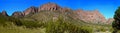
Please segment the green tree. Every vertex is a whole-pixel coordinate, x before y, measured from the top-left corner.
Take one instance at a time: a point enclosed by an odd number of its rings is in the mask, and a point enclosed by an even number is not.
[[[112,24],[113,29],[114,29],[113,33],[116,33],[119,29],[120,31],[120,7],[118,7],[118,8],[115,12],[114,19],[115,19]]]

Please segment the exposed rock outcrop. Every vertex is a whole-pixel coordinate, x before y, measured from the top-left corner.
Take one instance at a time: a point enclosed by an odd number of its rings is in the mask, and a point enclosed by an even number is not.
[[[103,15],[98,12],[98,10],[90,11],[77,10],[73,12],[77,13],[76,18],[77,19],[83,20],[83,21],[87,22],[98,23],[102,23],[106,22],[106,20]]]
[[[15,12],[11,15],[14,17],[23,17],[24,16],[22,12]]]
[[[115,20],[113,18],[109,18],[106,23],[107,24],[113,24],[111,23]]]
[[[54,11],[60,9],[61,9],[61,7],[54,3],[49,3],[51,2],[44,4],[43,5],[39,7],[38,11],[45,10]]]
[[[38,12],[38,8],[37,7],[31,6],[30,8],[26,9],[23,13],[24,16],[32,13],[37,13]]]
[[[8,16],[7,12],[4,10],[1,12],[1,15],[6,16]]]

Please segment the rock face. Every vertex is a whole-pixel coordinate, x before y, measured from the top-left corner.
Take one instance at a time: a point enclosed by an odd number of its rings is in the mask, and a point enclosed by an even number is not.
[[[8,16],[7,12],[4,10],[3,10],[1,14],[5,16]]]
[[[17,17],[21,17],[25,16],[29,14],[37,13],[38,12],[38,8],[33,6],[31,6],[31,7],[22,12],[14,12],[12,15],[12,16]]]
[[[39,7],[38,11],[45,10],[54,11],[60,9],[60,6],[56,5],[58,4],[52,3],[48,2],[50,3],[44,4],[43,5]]]
[[[113,24],[111,23],[115,20],[113,18],[109,18],[106,23],[109,24]]]
[[[23,17],[24,16],[22,12],[15,12],[11,15],[14,17]]]
[[[26,9],[23,13],[24,16],[32,13],[37,13],[38,12],[38,8],[37,7],[31,6],[30,8]]]
[[[103,15],[98,12],[98,10],[90,11],[77,10],[74,12],[78,15],[76,15],[76,19],[79,19],[84,21],[87,22],[100,23],[106,22],[106,20]]]

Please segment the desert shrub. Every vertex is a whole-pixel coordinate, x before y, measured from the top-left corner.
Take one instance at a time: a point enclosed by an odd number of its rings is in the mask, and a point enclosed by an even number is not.
[[[60,22],[55,22],[51,21],[47,23],[46,30],[47,33],[63,33],[64,32],[64,28],[65,26]]]
[[[31,21],[23,20],[20,22],[17,23],[21,23],[23,27],[24,26],[27,28],[34,28],[41,27],[41,23],[40,25],[39,22],[35,21]]]
[[[15,24],[15,25],[20,26],[25,26],[27,28],[34,28],[41,27],[42,23],[41,23],[37,21],[25,20],[16,18],[13,18],[9,20]]]
[[[100,28],[100,31],[104,32],[107,31],[105,28]]]
[[[47,23],[46,29],[46,33],[65,33],[63,32],[68,31],[70,33],[92,33],[92,29],[88,27],[76,25],[75,24],[64,20],[63,18],[59,17],[57,21],[52,21],[52,20]]]
[[[0,15],[0,25],[2,25],[6,26],[6,23],[9,22],[10,22],[9,17],[8,16],[4,16]]]

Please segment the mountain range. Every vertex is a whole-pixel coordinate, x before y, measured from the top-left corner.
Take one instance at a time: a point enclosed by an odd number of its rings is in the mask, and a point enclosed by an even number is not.
[[[30,18],[33,20],[34,18],[34,21],[39,20],[40,21],[41,20],[45,20],[43,19],[47,20],[51,18],[55,20],[56,19],[57,19],[59,15],[66,16],[63,18],[67,19],[78,20],[82,21],[81,20],[87,23],[93,23],[98,24],[99,23],[104,24],[102,23],[107,24],[111,24],[111,22],[115,19],[111,18],[107,20],[108,19],[104,19],[106,18],[98,11],[100,10],[91,10],[93,11],[89,10],[83,10],[79,9],[77,10],[73,10],[69,8],[62,7],[58,5],[55,3],[48,3],[44,4],[38,7],[32,6],[28,8],[22,12],[18,11],[14,12],[11,16],[17,18],[24,18],[25,19],[26,17],[27,21],[29,19],[30,21],[29,17]],[[8,15],[4,9],[0,14],[1,15],[8,16]]]

